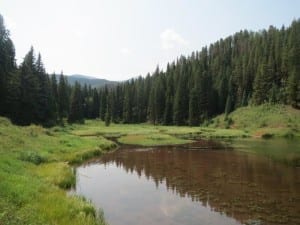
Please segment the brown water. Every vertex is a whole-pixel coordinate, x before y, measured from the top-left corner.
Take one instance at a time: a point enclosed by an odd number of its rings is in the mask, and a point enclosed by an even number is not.
[[[179,147],[137,148],[128,148],[124,147],[112,153],[106,154],[102,158],[77,168],[77,177],[76,192],[91,200],[96,206],[103,209],[106,220],[111,225],[150,225],[154,224],[169,225],[199,225],[237,225],[256,221],[260,224],[286,224],[295,225],[300,224],[300,169],[288,167],[263,157],[229,150],[214,150],[218,145],[203,141],[187,148]]]

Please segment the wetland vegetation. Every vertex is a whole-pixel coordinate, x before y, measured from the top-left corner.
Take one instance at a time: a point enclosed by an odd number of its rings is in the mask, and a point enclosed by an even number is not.
[[[261,128],[253,125],[254,121],[248,121],[249,125],[239,125],[240,121],[235,114],[229,115],[234,121],[230,128],[221,128],[222,124],[213,122],[207,126],[198,127],[170,126],[155,126],[148,124],[111,124],[108,128],[101,120],[88,120],[83,124],[77,124],[45,128],[35,125],[21,127],[11,124],[9,120],[2,117],[0,121],[0,169],[1,186],[0,191],[0,206],[1,210],[0,219],[3,224],[84,224],[104,224],[101,212],[97,214],[99,205],[95,209],[93,204],[80,197],[66,194],[66,190],[76,184],[76,175],[73,169],[73,165],[78,165],[91,158],[97,157],[110,150],[117,149],[117,144],[122,145],[161,146],[165,145],[186,144],[190,146],[189,151],[182,149],[184,154],[179,157],[183,159],[204,149],[234,149],[240,151],[263,156],[255,159],[261,167],[264,163],[270,166],[267,158],[278,161],[279,165],[272,163],[272,168],[282,168],[286,172],[268,169],[268,179],[274,179],[277,173],[283,173],[290,179],[298,180],[299,174],[287,172],[299,166],[300,151],[299,146],[299,111],[275,105],[272,109],[270,105],[257,107],[241,109],[245,113],[250,114],[265,112],[265,106],[275,113],[264,113],[268,117],[275,116],[285,118],[279,127],[274,125],[277,119]],[[251,174],[259,180],[239,182],[239,187],[226,187],[226,189],[246,187],[251,189],[251,193],[261,194],[262,198],[257,202],[251,203],[244,199],[248,196],[225,199],[219,196],[218,187],[222,184],[238,178],[242,174],[236,174],[232,171],[224,172],[220,165],[208,173],[214,179],[211,184],[215,189],[202,183],[200,188],[196,183],[191,190],[185,188],[186,181],[181,177],[168,175],[167,183],[177,190],[182,190],[180,196],[186,194],[194,199],[204,198],[203,194],[209,191],[212,195],[209,202],[217,211],[230,213],[233,206],[238,210],[242,210],[241,214],[253,213],[256,217],[261,219],[266,218],[255,211],[263,212],[269,201],[273,201],[270,205],[275,206],[278,202],[275,197],[267,200],[269,191],[259,189],[262,179],[258,173]],[[198,139],[211,140],[215,139],[221,142],[221,146],[209,144],[210,148],[193,148],[193,143]],[[293,221],[293,210],[283,216],[279,216],[281,211],[273,212],[273,218],[266,220],[275,221]],[[275,133],[272,139],[266,139],[256,135],[262,130]],[[231,159],[225,160],[222,165],[228,163],[229,170],[236,166],[235,157],[230,164]],[[296,197],[292,195],[287,197],[288,201],[299,203],[299,197],[296,192]],[[145,161],[140,159],[133,162],[142,167],[146,166]],[[254,157],[250,155],[242,155],[242,161]],[[166,173],[172,173],[178,170],[164,168]],[[158,175],[150,175],[161,181],[157,176],[166,176],[157,171]],[[157,166],[169,163],[159,163],[156,158],[152,163],[158,162]],[[238,204],[243,204],[248,202],[245,207],[237,207]],[[201,162],[195,170],[201,171]],[[286,131],[293,132],[293,135],[285,135]],[[288,210],[289,206],[277,207]],[[261,115],[257,123],[265,118]],[[127,157],[135,156],[132,151]],[[284,164],[289,165],[290,169],[283,167]],[[212,121],[222,120],[221,116]],[[241,153],[231,153],[233,157]],[[154,172],[150,166],[150,174]],[[198,163],[193,161],[191,166]],[[282,189],[281,193],[288,193]],[[162,155],[167,153],[159,151]],[[244,219],[248,216],[240,216]],[[135,165],[132,169],[137,170]],[[241,163],[243,168],[245,163]],[[263,169],[259,171],[263,174]]]

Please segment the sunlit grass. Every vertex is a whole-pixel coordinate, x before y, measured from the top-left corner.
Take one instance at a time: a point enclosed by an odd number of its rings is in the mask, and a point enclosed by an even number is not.
[[[120,141],[118,142],[125,144],[137,145],[146,146],[153,146],[166,145],[183,144],[192,142],[193,141],[189,140],[178,138],[175,137],[167,134],[153,133],[155,134],[150,134],[146,135],[142,134],[136,135],[129,135],[123,136],[117,140]]]
[[[36,166],[31,167],[33,173],[37,175],[45,181],[51,185],[52,184],[60,187],[64,189],[67,189],[75,186],[76,178],[75,174],[72,169],[67,163],[63,162],[55,162],[51,163],[46,163],[41,165],[37,168]]]
[[[300,137],[300,110],[294,109],[289,106],[280,105],[264,104],[265,105],[243,107],[239,108],[227,116],[227,118],[223,115],[217,116],[209,126],[209,127],[214,128],[223,128],[236,129],[244,131],[254,137],[263,137],[265,133],[275,137],[290,137],[294,136],[296,137]]]
[[[65,189],[69,188],[75,185],[76,179],[72,169],[68,162],[81,162],[87,158],[99,155],[106,151],[115,147],[114,143],[102,137],[81,137],[72,134],[73,126],[68,126],[64,128],[59,127],[48,129],[33,125],[25,127],[14,126],[6,118],[0,118],[0,220],[0,224],[79,224],[104,224],[103,215],[94,208],[92,204],[81,198],[66,195]]]

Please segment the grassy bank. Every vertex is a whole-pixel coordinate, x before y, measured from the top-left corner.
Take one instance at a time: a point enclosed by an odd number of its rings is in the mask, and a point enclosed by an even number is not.
[[[240,138],[250,136],[245,131],[236,129],[217,129],[209,127],[199,127],[177,126],[166,126],[147,124],[112,124],[107,128],[102,121],[96,120],[91,121],[86,121],[85,125],[79,125],[78,128],[80,129],[74,129],[71,133],[78,136],[85,137],[89,137],[102,136],[108,138],[112,138],[122,144],[127,144],[147,146],[167,145],[174,144],[182,144],[191,142],[193,139],[202,138]]]
[[[70,165],[82,163],[86,159],[100,155],[105,152],[116,147],[116,144],[106,138],[117,138],[118,142],[129,144],[137,144],[146,146],[190,143],[192,141],[185,139],[204,134],[208,136],[213,132],[210,128],[191,127],[177,127],[155,126],[146,124],[138,125],[121,125],[113,124],[109,127],[105,127],[104,123],[98,120],[88,121],[82,125],[67,125],[63,127],[55,127],[48,129],[33,125],[25,127],[13,126],[7,118],[0,117],[0,224],[73,224],[104,224],[103,218],[90,203],[79,197],[67,195],[66,190],[74,185],[76,181],[75,175]],[[231,136],[236,131],[224,130],[227,136]]]
[[[217,130],[222,129],[232,130],[233,129],[246,133],[251,138],[243,139],[237,138],[230,141],[232,146],[241,151],[262,155],[272,159],[292,166],[300,166],[300,110],[298,110],[288,106],[281,105],[263,104],[265,105],[243,107],[238,109],[227,116],[223,115],[218,116],[211,121],[208,126],[209,127]]]
[[[103,217],[90,203],[79,197],[73,196],[67,196],[65,189],[70,187],[75,184],[75,176],[68,162],[79,163],[88,158],[94,156],[99,155],[106,151],[115,147],[114,143],[102,137],[80,137],[72,134],[73,126],[68,126],[64,128],[58,127],[47,129],[37,126],[20,127],[14,126],[5,118],[0,118],[0,217],[0,224],[79,224],[104,224]]]
[[[251,106],[239,108],[230,114],[226,117],[224,114],[216,117],[209,124],[209,128],[217,128],[236,129],[244,132],[248,134],[249,136],[257,138],[261,138],[284,137],[288,138],[295,137],[300,137],[300,110],[295,109],[289,106],[279,105],[264,104],[259,106]]]
[[[189,143],[196,138],[206,138],[234,140],[232,144],[240,150],[265,155],[279,161],[283,161],[295,166],[300,166],[300,150],[298,146],[300,134],[300,111],[284,106],[261,105],[263,106],[241,108],[230,114],[226,119],[224,115],[218,116],[204,126],[197,127],[155,126],[148,124],[129,125],[125,124],[112,124],[107,128],[103,122],[98,120],[88,121],[82,125],[68,125],[64,127],[55,127],[48,129],[33,125],[25,127],[13,126],[8,119],[0,117],[0,224],[87,224],[104,224],[103,217],[90,203],[79,197],[66,195],[66,189],[72,187],[76,180],[75,175],[70,165],[82,163],[86,159],[100,155],[109,150],[115,148],[116,144],[108,139],[112,138],[120,143],[147,146],[179,144]],[[266,140],[275,137],[282,137],[288,145],[275,142]],[[250,137],[241,141],[244,137]]]

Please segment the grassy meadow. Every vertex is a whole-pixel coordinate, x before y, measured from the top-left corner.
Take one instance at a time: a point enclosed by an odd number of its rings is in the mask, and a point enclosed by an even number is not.
[[[152,146],[182,144],[191,142],[195,139],[204,138],[209,138],[229,141],[240,150],[265,155],[280,161],[287,161],[290,165],[300,166],[300,150],[299,146],[300,128],[300,111],[284,106],[263,105],[256,107],[245,107],[237,110],[226,117],[221,115],[207,122],[203,126],[195,127],[182,126],[178,127],[143,124],[111,124],[108,128],[101,120],[89,120],[82,124],[67,125],[61,127],[45,128],[34,125],[23,127],[12,125],[8,119],[0,117],[0,224],[61,224],[65,225],[88,224],[105,224],[101,210],[95,209],[91,203],[80,197],[67,194],[67,190],[75,185],[76,179],[73,169],[73,165],[77,165],[90,158],[98,156],[117,147],[116,143],[146,146]],[[284,146],[280,147],[282,142],[275,142],[281,138],[291,143],[295,146],[286,151]],[[270,142],[270,138],[275,147],[264,148],[265,144]]]
[[[73,224],[104,224],[103,215],[96,210],[88,201],[76,196],[67,196],[66,190],[74,185],[76,178],[70,163],[79,163],[88,158],[99,155],[108,150],[117,147],[114,143],[102,137],[80,137],[72,134],[73,126],[59,127],[48,129],[33,125],[25,127],[14,126],[6,118],[0,118],[0,217],[0,224]]]

